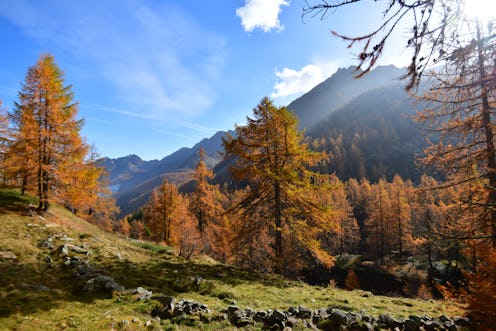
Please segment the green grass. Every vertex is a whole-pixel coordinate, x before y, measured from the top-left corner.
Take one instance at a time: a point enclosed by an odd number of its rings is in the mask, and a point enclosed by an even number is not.
[[[242,308],[250,307],[257,310],[278,308],[282,309],[302,305],[310,308],[333,307],[354,311],[364,310],[370,315],[377,315],[388,312],[396,316],[404,317],[411,314],[436,316],[443,315],[464,315],[464,307],[450,301],[430,301],[374,296],[362,291],[346,291],[333,288],[317,287],[271,275],[261,275],[201,258],[186,260],[174,255],[171,248],[152,243],[138,242],[104,232],[77,217],[62,207],[54,206],[43,217],[26,215],[27,206],[33,199],[19,195],[18,191],[2,189],[0,193],[0,251],[9,251],[17,255],[17,261],[0,260],[0,330],[145,330],[144,323],[149,320],[153,322],[149,330],[193,330],[197,329],[224,330],[234,330],[227,322],[214,322],[207,324],[193,318],[180,326],[167,320],[157,321],[150,314],[157,305],[154,301],[139,302],[131,295],[116,295],[112,298],[80,294],[83,281],[74,277],[74,270],[63,265],[62,260],[54,255],[52,267],[45,262],[51,251],[38,247],[38,242],[51,236],[66,236],[74,239],[74,243],[87,245],[93,254],[87,257],[92,265],[127,288],[142,286],[157,294],[164,294],[198,301],[207,304],[214,312],[225,308],[234,301]],[[53,242],[57,246],[66,242],[58,239]],[[129,325],[120,325],[123,320],[129,321]],[[41,286],[48,287],[49,291],[40,290]],[[197,278],[202,278],[198,285]]]

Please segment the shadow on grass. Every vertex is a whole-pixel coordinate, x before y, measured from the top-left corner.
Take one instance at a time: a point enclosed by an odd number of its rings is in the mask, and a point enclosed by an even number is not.
[[[220,291],[215,284],[221,283],[230,286],[234,286],[245,283],[258,283],[263,285],[282,288],[288,286],[286,281],[280,277],[269,275],[262,276],[230,266],[220,265],[210,265],[181,260],[168,254],[153,254],[157,259],[148,263],[134,263],[127,261],[100,261],[96,260],[92,262],[93,268],[101,270],[101,274],[112,277],[118,283],[128,289],[132,288],[143,287],[155,293],[176,296],[186,293],[197,293],[219,299],[230,298],[235,298],[231,292]],[[87,278],[78,278],[75,274],[75,268],[63,266],[61,260],[56,259],[54,267],[50,267],[43,261],[33,264],[26,264],[0,261],[0,317],[7,317],[13,314],[19,313],[27,315],[42,311],[47,311],[62,305],[68,305],[72,302],[92,303],[95,299],[110,298],[108,294],[102,293],[83,293],[82,289]],[[170,260],[163,259],[170,256]]]
[[[0,212],[2,211],[29,212],[29,204],[33,205],[37,204],[36,198],[26,195],[22,195],[18,189],[10,188],[0,188]]]

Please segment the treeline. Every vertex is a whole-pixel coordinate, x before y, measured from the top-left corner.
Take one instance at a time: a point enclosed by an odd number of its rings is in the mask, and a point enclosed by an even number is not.
[[[390,182],[382,179],[377,183],[372,183],[365,179],[359,181],[353,178],[344,183],[335,175],[322,175],[315,187],[315,203],[329,209],[328,219],[332,229],[319,232],[317,237],[323,250],[333,257],[359,254],[378,261],[410,257],[430,263],[432,269],[434,261],[446,261],[445,266],[470,267],[471,260],[464,255],[471,246],[456,239],[468,225],[457,224],[456,190],[431,190],[432,185],[440,185],[434,178],[424,175],[419,186],[414,186],[410,180],[405,181],[398,175]],[[250,187],[238,190],[228,190],[223,186],[210,184],[204,163],[200,161],[194,178],[201,178],[201,185],[196,185],[193,193],[181,194],[177,186],[165,180],[160,187],[154,190],[148,203],[141,209],[120,221],[120,232],[133,238],[161,242],[177,248],[179,254],[188,258],[196,254],[205,254],[221,261],[233,263],[257,270],[274,271],[274,242],[269,233],[253,233],[240,226],[237,213],[231,214],[242,198],[251,191]],[[287,247],[284,262],[286,275],[296,276],[306,267],[312,266],[318,261],[311,259],[298,261],[292,254],[293,247]],[[253,226],[267,221],[262,218],[250,220]]]
[[[80,133],[84,121],[77,118],[78,104],[74,99],[71,85],[64,85],[64,74],[55,62],[53,55],[41,55],[35,65],[29,68],[18,95],[18,99],[12,111],[8,112],[0,107],[0,147],[1,157],[0,164],[2,184],[20,188],[22,194],[31,193],[38,198],[37,212],[47,212],[51,203],[59,203],[77,214],[107,230],[113,230],[113,216],[117,210],[109,189],[104,169],[96,165],[97,156],[93,148],[88,145]]]

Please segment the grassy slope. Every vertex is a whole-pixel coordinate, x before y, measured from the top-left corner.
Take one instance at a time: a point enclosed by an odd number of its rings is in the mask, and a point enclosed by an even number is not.
[[[407,316],[411,314],[436,316],[443,315],[463,315],[463,307],[447,301],[429,301],[373,296],[361,291],[346,291],[330,288],[314,287],[298,282],[289,281],[276,276],[254,274],[205,259],[186,261],[174,255],[169,248],[153,244],[136,242],[111,234],[105,233],[60,207],[54,205],[44,217],[31,216],[26,212],[29,199],[20,197],[14,190],[0,190],[0,251],[9,251],[17,255],[17,261],[0,260],[0,329],[33,330],[77,329],[86,330],[124,329],[140,331],[147,320],[154,320],[151,329],[187,329],[191,328],[230,329],[226,322],[217,322],[208,325],[178,326],[166,321],[158,322],[149,315],[157,304],[153,301],[139,302],[132,296],[116,295],[112,298],[92,297],[81,293],[83,282],[74,277],[72,268],[64,266],[60,258],[54,256],[52,266],[45,262],[51,251],[37,247],[39,241],[55,235],[73,238],[75,244],[86,244],[92,252],[92,256],[82,258],[89,260],[92,265],[127,288],[143,287],[154,292],[195,300],[207,304],[213,311],[223,309],[234,300],[241,308],[250,307],[254,309],[283,308],[302,305],[311,308],[318,308],[331,306],[356,311],[365,309],[368,314],[373,315],[389,312],[397,316]],[[200,277],[205,280],[198,286],[192,286],[188,281],[190,277]],[[128,320],[131,325],[124,327],[118,326],[121,320]],[[54,243],[56,247],[66,242],[58,238]],[[45,286],[51,290],[36,288],[40,285]],[[133,317],[140,322],[132,323]]]

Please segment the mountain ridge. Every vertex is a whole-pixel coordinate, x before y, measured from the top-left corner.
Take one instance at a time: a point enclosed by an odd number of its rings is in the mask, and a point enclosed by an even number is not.
[[[415,155],[423,146],[416,140],[411,140],[419,133],[414,130],[410,116],[414,113],[413,100],[404,90],[403,85],[397,78],[404,74],[404,70],[391,65],[378,67],[360,79],[354,78],[358,73],[354,67],[342,68],[323,82],[289,104],[287,108],[297,116],[308,141],[313,141],[314,148],[331,154],[333,160],[318,170],[325,173],[337,173],[342,180],[353,178],[368,178],[374,181],[384,177],[391,178],[396,172],[406,179],[415,179],[418,174],[415,167]],[[226,131],[219,131],[209,138],[205,138],[190,148],[184,147],[160,160],[145,161],[133,154],[123,158],[103,160],[102,164],[109,169],[111,186],[123,216],[144,205],[153,189],[165,179],[180,186],[190,181],[194,169],[198,161],[198,152],[202,147],[206,153],[205,161],[208,167],[214,170],[215,178],[214,182],[220,184],[231,182],[229,170],[231,160],[223,161],[219,153],[222,149],[222,138],[226,135]]]

